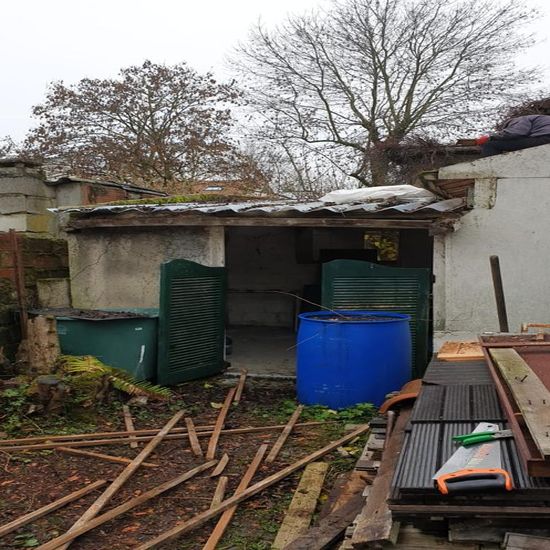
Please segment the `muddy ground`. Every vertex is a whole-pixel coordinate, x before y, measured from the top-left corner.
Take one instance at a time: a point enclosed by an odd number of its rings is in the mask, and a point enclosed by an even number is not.
[[[53,451],[0,453],[0,524],[4,524],[99,479],[111,480],[125,467],[93,458],[72,456]],[[71,547],[77,550],[119,550],[132,548],[208,508],[217,482],[206,472],[79,538]],[[218,549],[262,550],[270,547],[300,477],[297,473],[240,505]],[[236,381],[213,378],[206,381],[192,382],[178,387],[176,397],[169,403],[155,402],[131,406],[136,429],[159,428],[178,410],[183,409],[197,426],[214,424],[229,385]],[[263,382],[248,380],[241,404],[232,406],[226,422],[226,428],[257,426],[286,423],[294,407],[295,390],[290,382]],[[162,442],[147,460],[160,465],[157,469],[140,468],[105,509],[105,511],[203,462],[191,453],[187,439]],[[110,405],[79,411],[66,411],[65,415],[50,418],[38,417],[26,418],[18,433],[21,437],[49,433],[125,430],[121,409],[124,399],[115,399]],[[274,463],[261,466],[254,481],[264,478],[342,435],[347,418],[313,408],[304,411],[300,421],[327,420],[322,426],[299,429],[293,432]],[[35,547],[65,532],[100,493],[94,492],[1,539],[0,549]],[[221,436],[217,456],[227,453],[231,459],[223,475],[229,476],[229,495],[236,487],[247,466],[262,443],[274,444],[280,431]],[[319,507],[338,473],[352,468],[364,442],[360,439],[348,449],[353,455],[346,457],[337,452],[325,457],[330,466]],[[213,521],[174,542],[163,545],[165,549],[192,550],[201,548],[217,522]],[[139,451],[126,445],[89,448],[98,452],[133,458]],[[209,438],[201,438],[201,445],[205,451]]]

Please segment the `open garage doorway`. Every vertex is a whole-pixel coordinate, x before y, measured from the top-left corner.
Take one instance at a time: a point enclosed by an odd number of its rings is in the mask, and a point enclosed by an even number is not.
[[[232,373],[245,368],[252,374],[272,376],[294,376],[297,317],[299,313],[321,309],[322,263],[340,259],[367,261],[395,267],[431,267],[432,255],[432,239],[426,230],[371,230],[363,228],[329,228],[255,227],[226,227],[225,240],[227,279],[227,304],[226,311],[227,357]]]

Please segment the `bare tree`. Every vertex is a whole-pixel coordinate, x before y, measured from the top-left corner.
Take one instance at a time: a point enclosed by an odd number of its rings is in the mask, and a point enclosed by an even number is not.
[[[34,107],[33,112],[41,123],[29,133],[25,145],[28,153],[70,166],[73,172],[85,176],[101,175],[120,180],[127,179],[165,186],[171,182],[230,177],[234,167],[243,167],[243,159],[230,140],[229,133],[232,123],[231,107],[236,104],[239,94],[234,85],[217,83],[211,74],[200,75],[183,63],[173,66],[160,65],[147,61],[141,66],[134,66],[121,70],[117,79],[84,79],[73,86],[66,86],[60,81],[51,85],[44,103]]]
[[[257,132],[266,139],[276,140],[281,146],[292,149],[298,144],[307,144],[310,150],[327,156],[350,176],[364,185],[391,183],[388,149],[414,133],[435,137],[450,136],[473,130],[501,103],[533,84],[533,72],[516,68],[513,59],[533,41],[522,30],[534,14],[516,1],[476,0],[340,0],[328,11],[291,19],[271,32],[260,25],[253,31],[249,40],[239,48],[233,64],[241,76],[248,79],[249,99],[261,118]]]

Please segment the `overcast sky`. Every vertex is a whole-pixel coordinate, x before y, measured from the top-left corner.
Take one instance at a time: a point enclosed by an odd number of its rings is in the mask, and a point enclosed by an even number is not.
[[[43,99],[49,82],[56,80],[73,83],[84,77],[113,77],[121,67],[142,63],[146,58],[156,62],[174,63],[185,61],[199,71],[211,70],[219,75],[223,74],[225,57],[237,42],[245,38],[250,27],[261,18],[267,24],[279,23],[289,12],[302,13],[331,0],[3,0],[0,36],[0,66],[2,78],[0,89],[0,137],[8,135],[20,140],[32,124],[31,107]],[[550,30],[550,0],[522,0],[528,4],[538,7],[542,14],[534,28],[542,42],[525,58],[523,62],[543,65],[550,85],[550,43],[545,40]]]

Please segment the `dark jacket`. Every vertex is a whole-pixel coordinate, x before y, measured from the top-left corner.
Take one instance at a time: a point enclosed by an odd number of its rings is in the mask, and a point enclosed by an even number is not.
[[[504,140],[517,138],[532,137],[550,136],[550,116],[546,115],[527,115],[513,118],[507,121],[502,131],[491,135],[491,140]]]

